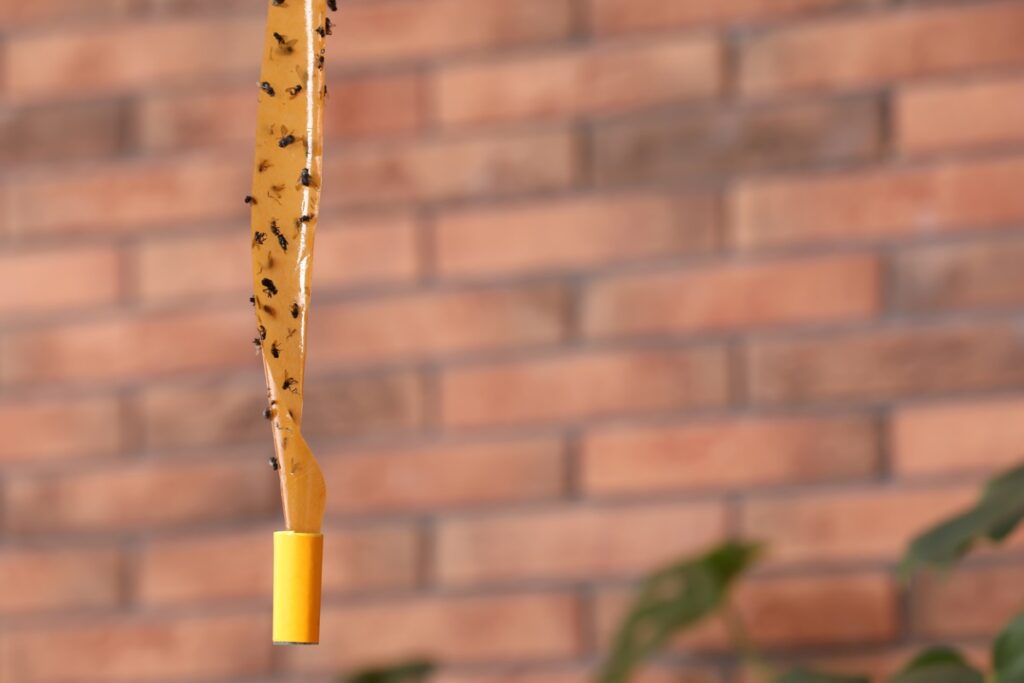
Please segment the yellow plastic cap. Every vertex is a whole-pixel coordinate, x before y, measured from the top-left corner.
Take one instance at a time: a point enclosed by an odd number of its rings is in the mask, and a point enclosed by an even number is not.
[[[273,608],[272,638],[275,644],[318,644],[320,619],[323,536],[319,533],[305,533],[289,531],[279,531],[274,534]]]

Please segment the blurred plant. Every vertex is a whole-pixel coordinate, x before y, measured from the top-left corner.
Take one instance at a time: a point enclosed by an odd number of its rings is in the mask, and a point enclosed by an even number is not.
[[[434,671],[435,667],[432,663],[424,660],[414,660],[400,664],[386,667],[366,669],[348,674],[339,679],[339,683],[418,683],[424,680]]]
[[[867,676],[842,676],[799,668],[781,671],[770,665],[751,643],[741,619],[728,600],[734,583],[755,564],[761,552],[758,545],[741,541],[729,541],[700,556],[677,561],[651,574],[642,584],[633,603],[619,629],[599,677],[600,683],[627,683],[637,667],[672,638],[699,624],[708,616],[720,612],[735,647],[749,667],[767,683],[869,683]],[[1001,543],[1015,530],[1024,518],[1024,465],[991,479],[976,504],[919,535],[910,545],[900,567],[904,580],[923,569],[948,569],[982,542]],[[988,679],[957,651],[947,647],[932,647],[913,658],[903,669],[888,679],[888,683],[997,683],[1024,683],[1024,614],[1019,615],[1002,632],[992,647],[992,671]]]
[[[628,683],[636,668],[662,648],[670,640],[719,612],[734,644],[746,664],[767,683],[870,683],[867,676],[838,675],[801,668],[778,670],[759,653],[747,635],[742,619],[729,601],[733,585],[755,564],[763,552],[760,544],[735,540],[722,544],[701,555],[675,561],[649,575],[641,585],[628,613],[618,628],[608,657],[598,677],[599,683]],[[921,534],[911,542],[900,566],[904,581],[922,569],[948,569],[982,542],[1002,543],[1024,520],[1024,465],[994,477],[985,487],[977,503]],[[923,650],[886,683],[1024,683],[1024,612],[1007,625],[992,646],[991,673],[988,678],[955,649],[942,646]],[[356,672],[343,677],[338,683],[419,683],[434,671],[432,663],[417,660],[395,666]]]

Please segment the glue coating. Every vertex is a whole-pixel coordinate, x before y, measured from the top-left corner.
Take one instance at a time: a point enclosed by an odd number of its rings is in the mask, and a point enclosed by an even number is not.
[[[329,29],[326,0],[288,0],[278,3],[270,1],[259,87],[253,83],[254,97],[258,98],[256,144],[251,195],[245,199],[251,208],[251,240],[256,328],[268,390],[268,415],[272,425],[286,528],[296,531],[320,532],[324,509],[325,485],[321,471],[302,435],[301,430],[305,384],[306,322],[309,302],[314,238],[319,214],[323,144],[323,112],[326,93],[324,74],[325,39]]]

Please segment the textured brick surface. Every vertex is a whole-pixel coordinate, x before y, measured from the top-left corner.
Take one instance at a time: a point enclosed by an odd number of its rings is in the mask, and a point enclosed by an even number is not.
[[[723,405],[728,398],[726,356],[720,348],[703,348],[696,350],[589,354],[455,369],[442,378],[441,397],[444,421],[454,427],[520,422],[568,420],[622,414],[679,410]]]
[[[1010,78],[950,83],[942,83],[908,87],[897,94],[895,124],[901,151],[908,154],[917,154],[952,149],[965,149],[974,146],[983,148],[994,147],[1002,143],[1019,143],[1024,135],[1016,123],[1016,117],[1024,108],[1024,82],[1017,78]]]
[[[675,507],[655,506],[602,508],[576,511],[542,510],[535,513],[491,517],[469,520],[455,519],[442,526],[438,533],[437,576],[445,584],[484,584],[521,579],[602,577],[630,575],[667,561],[677,554],[698,549],[712,542],[723,532],[724,516],[721,507],[713,504]]]
[[[646,45],[570,52],[515,61],[457,66],[441,72],[436,84],[436,97],[441,123],[451,126],[535,118],[554,118],[592,113],[605,114],[631,110],[660,103],[714,96],[719,88],[719,51],[715,40],[705,37]],[[542,80],[536,77],[538,71],[546,74]]]
[[[716,178],[735,172],[793,168],[872,158],[879,151],[880,120],[877,104],[866,98],[835,103],[802,103],[734,110],[699,110],[689,114],[670,113],[598,124],[595,128],[593,160],[595,178],[603,185],[691,181],[706,177]]]
[[[965,504],[988,475],[1024,460],[1024,0],[339,0],[329,49],[323,206],[315,251],[303,428],[328,481],[322,646],[299,649],[270,648],[271,531],[282,527],[262,372],[252,349],[247,212],[264,0],[0,0],[0,663],[1,683],[333,683],[348,668],[410,656],[435,657],[442,667],[431,683],[581,683],[591,681],[639,578],[657,564],[739,535],[767,543],[763,569],[737,588],[734,603],[770,659],[888,677],[923,645],[950,639],[984,665],[984,644],[1022,599],[1020,540],[947,575],[898,581],[901,546],[922,528]],[[728,650],[727,626],[710,619],[635,677],[635,683],[763,683]]]
[[[588,335],[599,337],[629,336],[656,333],[675,333],[820,322],[869,317],[877,310],[879,276],[877,264],[868,259],[855,257],[759,263],[635,276],[617,277],[599,281],[586,293],[583,309],[583,326]]]
[[[870,476],[876,469],[876,433],[869,419],[849,417],[829,419],[782,418],[701,422],[681,425],[655,425],[595,430],[587,434],[582,447],[582,486],[594,496],[640,494],[648,492],[755,488],[782,484],[854,479]]]
[[[894,11],[873,16],[835,19],[782,28],[751,40],[744,50],[741,83],[742,90],[754,95],[764,95],[798,89],[852,89],[904,78],[958,73],[974,68],[1022,64],[1024,53],[1017,29],[1024,15],[1024,9],[1013,3],[979,2],[960,7],[931,9],[926,6],[916,11]]]
[[[437,268],[443,275],[471,277],[511,273],[586,269],[590,267],[634,262],[708,251],[715,245],[718,226],[716,204],[712,196],[696,195],[672,199],[650,194],[533,202],[492,208],[455,210],[442,213],[436,223]]]

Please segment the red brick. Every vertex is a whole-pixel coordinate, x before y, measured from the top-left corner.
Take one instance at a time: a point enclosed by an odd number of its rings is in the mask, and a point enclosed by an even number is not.
[[[491,208],[474,208],[442,212],[437,220],[436,237],[438,269],[445,276],[484,276],[497,273],[516,273],[562,269],[578,269],[711,250],[715,245],[718,219],[716,203],[710,195],[692,195],[673,199],[649,194],[637,194],[536,202]]]
[[[0,433],[4,433],[4,444],[0,452],[0,462],[23,460],[36,462],[107,455],[117,452],[122,445],[119,404],[114,398],[92,397],[85,399],[69,399],[18,401],[10,400],[0,403]]]
[[[263,382],[250,375],[247,381],[216,380],[169,388],[155,388],[144,391],[137,404],[142,428],[144,445],[148,448],[189,448],[260,441],[270,448],[270,427],[261,415],[267,403]],[[316,377],[307,385],[303,424],[304,434],[326,436],[364,436],[412,431],[421,424],[424,411],[419,380],[409,371],[381,375],[361,375],[345,377]],[[187,405],[203,406],[203,410],[182,410]]]
[[[441,377],[441,403],[444,422],[455,427],[464,427],[573,419],[720,406],[726,404],[728,392],[725,352],[717,347],[678,351],[603,352],[453,369]]]
[[[202,22],[176,21],[113,23],[87,30],[39,33],[13,37],[7,44],[3,69],[6,94],[16,101],[94,95],[109,92],[121,92],[157,84],[162,88],[189,85],[239,73],[255,78],[257,63],[252,56],[260,54],[262,42],[262,18],[208,18]],[[213,46],[217,49],[217,60],[208,57]]]
[[[967,69],[1024,63],[1024,50],[1017,28],[1024,19],[1024,6],[1003,3],[978,3],[964,7],[940,8],[910,8],[860,17],[835,19],[798,25],[764,33],[750,40],[743,51],[740,81],[743,93],[759,95],[802,89],[843,89],[860,88],[897,79],[963,71]]]
[[[823,10],[861,2],[861,0],[727,0],[711,3],[700,0],[678,0],[670,3],[659,0],[589,0],[591,26],[599,34],[612,34],[649,29],[663,29],[671,27],[685,27],[699,24],[754,21],[815,10]]]
[[[5,279],[4,296],[0,303],[0,320],[12,320],[43,313],[85,309],[115,303],[119,294],[120,280],[118,268],[118,255],[113,248],[88,247],[77,249],[57,249],[10,251],[0,257],[0,269]]]
[[[208,605],[217,601],[255,599],[270,595],[272,584],[273,553],[272,529],[255,532],[210,535],[150,543],[143,547],[138,566],[138,601],[147,606],[189,603]],[[411,528],[396,526],[353,530],[327,529],[324,533],[323,590],[326,594],[413,587],[416,577],[417,537]]]
[[[563,580],[614,577],[641,573],[678,555],[702,549],[719,539],[725,531],[725,510],[717,504],[692,504],[688,505],[647,505],[631,507],[560,508],[483,517],[450,519],[441,523],[437,538],[436,558],[438,580],[444,585],[467,585],[526,580],[555,579]]]
[[[750,500],[743,507],[742,534],[766,542],[770,550],[766,557],[770,563],[785,564],[884,561],[893,562],[901,558],[905,546],[912,538],[974,499],[974,488],[943,487],[928,489],[867,489],[847,491],[827,491],[794,496]]]
[[[14,109],[0,112],[0,161],[11,164],[106,157],[116,154],[122,147],[122,130],[125,126],[126,114],[118,102],[90,102],[88,103]],[[54,135],[53,131],[60,131],[60,135]]]
[[[334,190],[323,197],[326,205],[358,205],[412,201],[437,201],[560,189],[569,186],[576,177],[573,140],[567,131],[536,133],[521,133],[492,138],[450,139],[424,141],[413,144],[388,144],[356,148],[328,159],[325,174]]]
[[[11,478],[7,483],[4,519],[9,530],[19,533],[64,532],[89,532],[103,530],[146,530],[155,528],[243,518],[267,514],[277,506],[279,498],[275,479],[263,461],[255,458],[243,463],[223,462],[204,464],[186,464],[178,463],[129,465],[46,476]]]
[[[33,330],[11,335],[0,348],[0,358],[5,363],[1,375],[8,381],[40,383],[65,381],[98,383],[121,382],[146,375],[168,375],[188,370],[213,369],[256,363],[246,348],[255,326],[253,315],[242,302],[235,311],[128,318],[102,322],[77,324]]]
[[[91,168],[27,171],[8,184],[6,217],[10,232],[18,236],[33,236],[59,234],[104,234],[132,232],[153,224],[179,226],[190,222],[222,218],[242,219],[246,214],[242,199],[249,191],[251,180],[251,158],[248,152],[232,161],[227,154],[221,154],[219,159],[192,157],[163,161],[135,160]]]
[[[318,358],[328,362],[352,363],[437,357],[465,352],[555,343],[563,338],[567,305],[565,292],[558,287],[544,285],[525,288],[448,291],[368,299],[322,308],[310,321],[312,342],[319,351]]]
[[[879,267],[876,259],[862,256],[834,257],[720,265],[706,268],[612,277],[598,280],[586,291],[583,304],[583,326],[586,336],[600,338],[653,334],[682,333],[779,325],[862,319],[872,316],[879,307]]]
[[[325,111],[325,132],[328,137],[346,139],[380,135],[394,135],[416,132],[423,124],[422,92],[425,88],[417,74],[400,73],[386,75],[354,77],[343,80],[331,85],[329,92],[330,102]]]
[[[119,599],[120,567],[121,561],[118,552],[111,550],[66,549],[58,550],[23,550],[10,548],[0,552],[0,572],[7,589],[0,593],[0,614],[13,614],[43,611],[114,607]]]
[[[800,244],[904,238],[1015,221],[1024,216],[1024,199],[1015,189],[1024,179],[1024,160],[1011,158],[992,161],[949,163],[940,166],[759,180],[739,184],[732,198],[736,245],[744,249]]]
[[[84,5],[78,0],[35,0],[31,2],[5,2],[0,5],[0,23],[10,27],[59,20],[76,20],[89,19],[96,20],[124,14],[138,6],[138,0],[97,0]]]
[[[1019,125],[1019,113],[1024,110],[1024,79],[1008,79],[922,85],[903,89],[896,95],[894,113],[898,144],[902,152],[910,154],[977,146],[993,146],[1003,143],[1018,143],[1024,141],[1024,134]]]
[[[215,146],[229,144],[250,145],[255,131],[257,100],[252,85],[170,95],[156,95],[141,101],[138,111],[138,141],[143,148],[151,150],[165,150]],[[330,100],[325,112],[325,132],[328,137],[345,139],[412,132],[420,126],[419,96],[420,86],[415,75],[402,74],[350,78],[329,83]]]
[[[1021,445],[1024,440],[1024,400],[1018,398],[996,398],[990,399],[898,408],[892,417],[891,440],[893,466],[897,473],[907,476],[928,475],[961,472],[997,470],[1017,465],[1022,457]]]
[[[260,3],[253,3],[249,0],[217,0],[213,3],[206,0],[143,0],[145,11],[155,15],[191,16],[195,15],[206,16],[211,14],[242,13],[257,14],[263,9]]]
[[[1019,606],[1024,598],[1024,588],[1020,581],[1020,566],[997,566],[962,568],[949,575],[925,574],[915,584],[911,601],[912,609],[911,623],[915,634],[928,638],[942,639],[969,636],[994,637],[1019,611]]]
[[[524,119],[569,117],[587,114],[607,114],[641,108],[665,102],[714,97],[719,90],[721,63],[718,44],[711,35],[641,44],[590,47],[507,60],[455,65],[440,69],[434,84],[439,119],[443,125],[454,126]]]
[[[758,403],[802,402],[879,399],[885,397],[924,395],[979,389],[1013,388],[1024,384],[1024,337],[1017,327],[992,324],[978,327],[952,326],[881,330],[844,336],[833,335],[789,340],[769,340],[753,343],[748,359],[751,394]]]
[[[1024,303],[1024,271],[1019,267],[1024,255],[1024,240],[1017,239],[1012,241],[1003,240],[928,246],[903,252],[896,257],[893,267],[893,305],[897,310],[917,312],[1020,306]]]
[[[339,668],[370,662],[377,663],[402,660],[414,656],[456,663],[495,661],[525,662],[575,656],[581,650],[577,630],[578,606],[572,597],[556,593],[528,594],[520,593],[493,597],[425,598],[325,609],[322,615],[321,646],[310,650],[291,649],[283,652],[286,670],[336,672]]]
[[[882,114],[876,98],[863,97],[831,102],[800,102],[769,106],[725,109],[702,108],[681,112],[672,109],[652,116],[615,119],[594,124],[592,140],[592,175],[599,186],[625,185],[632,186],[654,183],[695,185],[707,183],[707,178],[737,173],[875,159],[882,147]]]
[[[269,673],[271,666],[270,616],[268,612],[256,614],[184,618],[178,619],[128,618],[21,631],[8,635],[7,646],[11,679],[24,683],[75,683],[86,680],[132,683],[147,681],[224,679]]]
[[[761,649],[792,649],[800,647],[859,646],[890,641],[897,635],[898,622],[895,586],[889,577],[874,572],[815,577],[788,577],[746,580],[737,585],[732,602],[744,621],[755,644]],[[674,639],[673,649],[688,651],[712,651],[731,650],[733,646],[721,618],[716,615],[692,631]],[[625,615],[632,598],[626,591],[615,589],[598,592],[595,613],[596,629],[600,643],[609,643],[621,618]],[[835,614],[842,614],[844,618],[836,619]]]
[[[877,471],[876,431],[868,419],[850,417],[818,419],[795,417],[791,418],[726,420],[680,425],[658,425],[607,429],[589,433],[582,442],[581,485],[589,495],[645,494],[660,491],[749,488],[787,484],[867,478]]]
[[[569,0],[522,0],[513,4],[499,0],[397,0],[389,3],[343,3],[332,17],[336,27],[335,34],[344,37],[332,43],[328,52],[328,71],[332,64],[346,65],[360,63],[404,60],[469,51],[555,40],[568,36],[573,21]]]
[[[415,449],[394,449],[324,458],[321,461],[331,494],[328,503],[330,512],[354,514],[387,511],[429,509],[507,501],[526,501],[557,497],[563,490],[565,468],[561,443],[551,440],[531,440],[478,443],[460,443]]]
[[[144,301],[165,302],[202,298],[208,300],[211,295],[229,295],[242,302],[251,288],[250,238],[248,226],[239,225],[231,234],[203,235],[171,240],[152,240],[141,243],[137,252],[138,294]],[[320,225],[316,236],[314,285],[318,291],[367,285],[409,283],[415,279],[418,269],[416,225],[408,215],[387,215],[376,217],[360,217],[333,219]]]

